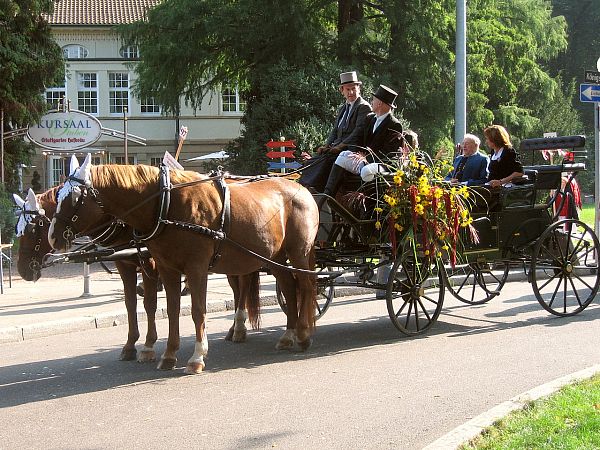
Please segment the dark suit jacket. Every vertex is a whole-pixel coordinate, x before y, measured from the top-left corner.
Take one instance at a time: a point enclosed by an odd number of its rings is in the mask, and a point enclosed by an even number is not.
[[[462,171],[462,175],[459,180],[461,182],[465,182],[469,186],[480,185],[485,184],[488,178],[488,170],[489,158],[477,151],[476,153],[468,157]],[[460,155],[455,158],[453,165],[454,169],[451,174],[446,177],[446,181],[452,178],[457,178],[456,174],[456,170],[463,157]]]
[[[376,121],[376,116],[372,113],[367,118],[364,131],[362,146],[370,148],[375,153],[376,159],[372,155],[368,156],[368,160],[380,159],[392,152],[397,152],[400,147],[402,141],[401,134],[403,130],[400,122],[390,113],[373,133],[373,127]],[[365,150],[358,149],[364,154]]]
[[[488,180],[499,180],[508,176],[515,172],[523,172],[523,167],[515,150],[511,148],[504,147],[500,159],[493,161],[490,157],[490,162],[488,167],[489,173]]]
[[[325,144],[335,146],[341,143],[348,145],[355,145],[360,144],[364,131],[366,117],[371,111],[371,107],[369,103],[360,96],[355,102],[350,112],[350,116],[345,127],[341,128],[337,126],[343,115],[345,108],[345,103],[340,107],[332,130]]]

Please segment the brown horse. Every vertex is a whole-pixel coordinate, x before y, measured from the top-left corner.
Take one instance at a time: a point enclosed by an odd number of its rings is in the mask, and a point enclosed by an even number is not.
[[[137,355],[138,362],[150,362],[155,360],[154,345],[157,339],[155,317],[157,306],[157,286],[158,274],[154,262],[151,258],[146,258],[143,263],[144,267],[142,274],[145,286],[144,295],[144,306],[147,316],[147,330],[146,339],[143,347],[138,357],[135,345],[140,336],[137,317],[137,296],[136,292],[137,276],[137,270],[140,265],[138,260],[116,260],[115,264],[124,286],[124,294],[129,326],[128,339],[121,351],[119,360],[135,360]],[[37,202],[42,210],[30,215],[30,219],[18,237],[19,241],[18,262],[17,266],[20,276],[27,281],[36,281],[41,277],[42,261],[43,257],[52,250],[48,240],[48,228],[57,208],[56,193],[62,185],[53,188],[37,196]],[[118,238],[110,244],[116,246],[130,242],[131,238],[131,228],[125,227],[119,233]],[[24,211],[37,212],[34,204],[28,199]]]
[[[155,259],[166,291],[169,320],[169,338],[158,368],[171,369],[176,365],[176,353],[179,347],[180,276],[186,274],[192,298],[192,315],[196,330],[195,350],[186,367],[186,373],[200,373],[209,347],[205,329],[207,276],[209,271],[231,275],[250,274],[268,264],[288,301],[287,330],[278,342],[277,348],[292,348],[295,342],[303,349],[308,348],[314,324],[316,293],[316,278],[309,270],[314,267],[314,242],[318,225],[318,210],[310,193],[299,184],[280,178],[269,178],[254,182],[229,184],[231,219],[226,239],[214,230],[221,230],[223,202],[220,190],[216,188],[216,180],[190,171],[172,171],[170,182],[176,184],[170,191],[170,203],[162,231],[156,219],[164,200],[159,196],[161,191],[158,168],[146,166],[91,165],[88,159],[60,192],[58,211],[50,226],[49,239],[52,246],[60,250],[68,247],[70,234],[67,226],[74,216],[78,220],[94,220],[106,213],[121,219],[143,234],[148,248]],[[297,269],[295,274],[280,266],[287,261]],[[91,196],[95,201],[79,201]],[[277,264],[271,264],[260,258],[267,258]]]

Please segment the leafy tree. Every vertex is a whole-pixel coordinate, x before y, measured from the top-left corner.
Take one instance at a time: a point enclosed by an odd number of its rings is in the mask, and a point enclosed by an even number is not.
[[[24,126],[36,120],[47,108],[42,94],[47,86],[55,84],[64,78],[64,65],[60,48],[52,39],[49,27],[42,15],[52,12],[53,0],[0,0],[0,107],[4,112],[5,131]],[[29,162],[34,147],[19,140],[13,139],[5,142],[5,176],[9,187],[14,189],[16,185],[15,165]]]

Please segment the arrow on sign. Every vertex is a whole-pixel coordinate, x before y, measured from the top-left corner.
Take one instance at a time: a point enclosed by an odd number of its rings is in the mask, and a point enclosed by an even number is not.
[[[294,150],[290,150],[288,151],[279,152],[277,151],[270,151],[266,153],[266,157],[274,159],[272,158],[284,157],[293,159],[295,158],[294,154]]]
[[[295,143],[292,139],[288,141],[270,141],[265,144],[269,148],[279,148],[281,147],[296,148]]]
[[[302,167],[302,164],[298,162],[294,161],[294,162],[287,163],[275,162],[268,162],[268,168],[269,170],[276,169],[286,169],[284,168],[296,169]]]
[[[600,102],[600,85],[590,84],[580,84],[580,101],[585,102]]]

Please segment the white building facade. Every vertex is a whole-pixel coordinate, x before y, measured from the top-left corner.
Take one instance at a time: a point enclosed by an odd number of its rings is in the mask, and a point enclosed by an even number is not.
[[[205,98],[200,108],[194,111],[182,102],[179,117],[165,116],[153,99],[138,99],[132,94],[136,79],[131,64],[139,60],[137,48],[124,46],[114,26],[143,19],[146,10],[158,4],[161,0],[60,0],[55,3],[53,15],[48,17],[54,39],[63,50],[66,67],[66,79],[62,85],[49,87],[46,92],[47,101],[56,108],[64,99],[71,110],[79,110],[95,116],[104,128],[127,132],[145,139],[145,146],[129,142],[126,149],[123,139],[104,135],[92,146],[74,152],[80,158],[91,152],[95,163],[124,163],[127,149],[128,163],[156,165],[161,161],[165,151],[176,152],[178,131],[182,125],[188,128],[187,138],[181,150],[180,161],[220,150],[229,142],[240,135],[241,128],[240,121],[244,108],[235,87],[228,87]],[[34,161],[43,189],[56,185],[67,175],[69,161],[73,151],[47,150],[39,148]],[[184,167],[194,170],[202,169],[199,163],[183,163]],[[30,170],[24,181],[28,187],[34,170]]]

